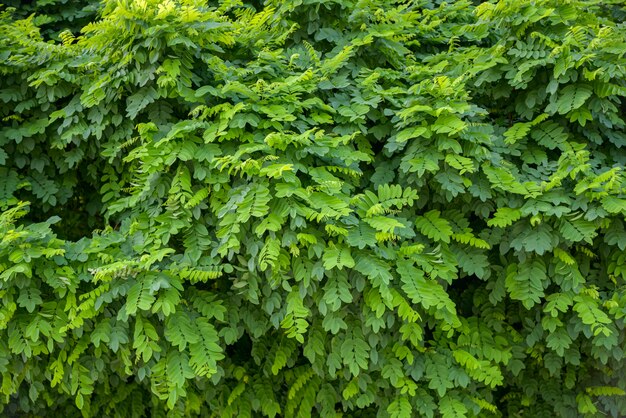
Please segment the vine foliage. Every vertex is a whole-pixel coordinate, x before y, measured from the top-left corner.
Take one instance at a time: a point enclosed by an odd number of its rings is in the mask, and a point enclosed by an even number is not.
[[[337,417],[626,416],[626,228],[626,56],[626,10],[621,1],[555,0],[469,2],[371,0],[303,1],[107,0],[100,2],[38,1],[0,7],[0,414],[10,416],[177,417]]]

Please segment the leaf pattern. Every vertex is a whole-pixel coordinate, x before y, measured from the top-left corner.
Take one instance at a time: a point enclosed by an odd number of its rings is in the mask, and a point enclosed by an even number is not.
[[[558,0],[469,2],[365,1],[52,0],[31,2],[5,0],[0,12],[0,416],[166,417],[351,417],[598,416],[625,417],[626,231],[626,152],[626,34],[624,5],[618,1]]]

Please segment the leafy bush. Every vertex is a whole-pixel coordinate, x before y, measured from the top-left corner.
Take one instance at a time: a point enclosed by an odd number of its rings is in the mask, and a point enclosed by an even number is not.
[[[621,1],[504,0],[476,5],[468,1],[286,1],[112,0],[103,2],[96,16],[93,0],[72,3],[82,14],[68,15],[63,2],[41,1],[0,11],[0,290],[0,413],[10,416],[217,416],[320,417],[626,416],[625,318],[626,314],[625,146],[626,74],[626,12]],[[92,20],[80,32],[69,17]]]

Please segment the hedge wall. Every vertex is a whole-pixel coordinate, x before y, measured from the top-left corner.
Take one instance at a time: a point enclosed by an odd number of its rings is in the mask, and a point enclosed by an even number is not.
[[[0,11],[0,415],[11,417],[57,416],[112,417],[169,416],[234,417],[626,417],[626,174],[626,9],[622,0],[504,0],[488,2],[423,0],[219,0],[120,0],[92,1],[38,0],[30,2],[9,1]]]

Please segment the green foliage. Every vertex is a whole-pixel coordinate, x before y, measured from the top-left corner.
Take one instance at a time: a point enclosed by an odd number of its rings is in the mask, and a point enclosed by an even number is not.
[[[40,1],[0,5],[0,348],[0,414],[8,416],[129,417],[153,416],[288,417],[626,416],[626,229],[626,120],[626,10],[621,1],[557,0],[469,2],[411,1],[238,1],[170,0]]]

